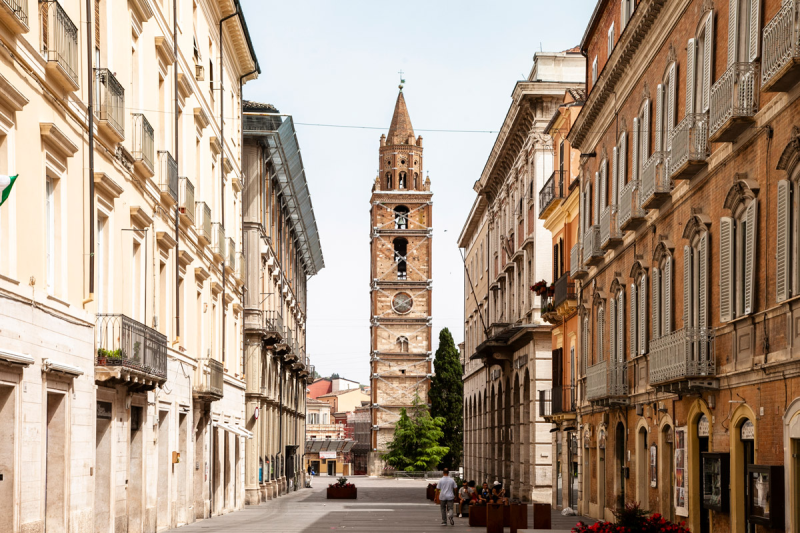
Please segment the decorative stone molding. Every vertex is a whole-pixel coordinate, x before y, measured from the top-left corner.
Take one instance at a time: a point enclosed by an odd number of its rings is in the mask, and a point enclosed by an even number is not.
[[[54,150],[59,154],[65,157],[72,157],[78,150],[78,146],[73,143],[65,133],[52,123],[40,123],[40,133],[43,142]]]

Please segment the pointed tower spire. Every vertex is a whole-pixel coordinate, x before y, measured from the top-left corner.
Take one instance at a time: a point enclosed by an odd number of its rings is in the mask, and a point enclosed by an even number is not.
[[[409,114],[407,109],[402,90],[401,90],[398,95],[390,127],[387,138],[387,144],[406,144],[409,137],[415,137]]]

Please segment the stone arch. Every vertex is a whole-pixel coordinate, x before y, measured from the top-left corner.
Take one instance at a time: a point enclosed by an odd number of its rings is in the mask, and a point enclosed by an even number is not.
[[[695,214],[690,217],[685,226],[682,237],[691,242],[695,236],[708,231],[711,225],[711,220],[709,216],[704,214]]]
[[[636,470],[635,472],[636,500],[643,509],[650,509],[649,502],[649,447],[651,430],[648,421],[645,417],[640,417],[637,422],[634,434],[635,442],[634,452]]]
[[[752,200],[756,198],[760,189],[760,185],[757,180],[745,178],[743,174],[738,174],[739,178],[730,188],[726,196],[724,204],[724,208],[729,210],[733,213],[739,210],[740,206],[748,204]]]
[[[800,522],[800,507],[798,503],[800,496],[797,484],[792,482],[800,473],[800,427],[800,398],[797,398],[790,403],[783,417],[784,429],[784,464],[787,469],[785,487],[786,531],[796,531]]]
[[[730,505],[731,531],[743,531],[745,526],[745,497],[744,486],[745,480],[743,474],[746,459],[744,447],[741,438],[737,435],[741,430],[742,425],[749,420],[755,427],[754,444],[754,454],[756,463],[758,458],[759,423],[752,408],[745,403],[740,403],[731,415],[729,428],[730,442],[730,476],[731,486]]]

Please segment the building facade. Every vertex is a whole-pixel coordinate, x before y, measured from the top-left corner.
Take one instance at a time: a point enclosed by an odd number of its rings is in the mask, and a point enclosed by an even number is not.
[[[244,170],[248,178],[244,186],[244,223],[246,282],[244,320],[246,375],[246,426],[255,437],[246,444],[245,485],[248,502],[253,504],[267,500],[304,486],[305,472],[303,460],[305,437],[307,387],[314,372],[306,353],[307,280],[325,267],[316,222],[292,117],[280,114],[272,105],[246,101],[244,105]]]
[[[477,481],[502,481],[513,496],[529,501],[550,501],[552,480],[550,427],[536,410],[536,390],[549,388],[551,356],[551,326],[542,319],[543,303],[530,289],[538,280],[552,281],[550,236],[539,219],[538,192],[553,173],[553,141],[544,131],[568,88],[581,86],[584,73],[583,57],[574,50],[560,53],[539,53],[534,56],[534,64],[528,79],[517,83],[512,95],[512,103],[486,166],[474,187],[478,195],[459,238],[465,259],[465,332],[464,365],[465,475]]]
[[[379,153],[379,171],[372,188],[370,216],[371,284],[370,312],[371,349],[372,439],[368,470],[370,475],[380,475],[385,465],[380,456],[387,453],[401,409],[411,407],[416,397],[426,405],[432,368],[432,195],[429,178],[423,176],[422,136],[415,136],[401,87],[396,103],[388,135],[381,135]]]
[[[330,476],[349,476],[353,474],[352,455],[351,451],[354,445],[353,436],[347,435],[347,424],[335,422],[331,405],[326,402],[309,398],[307,402],[306,425],[306,437],[304,463],[307,475],[312,468],[315,475]]]
[[[571,251],[571,275],[580,281],[578,446],[582,449],[579,512],[598,518],[609,518],[618,501],[639,502],[641,507],[687,523],[696,532],[796,531],[800,522],[800,410],[796,323],[797,267],[798,84],[797,3],[773,1],[599,1],[580,46],[587,57],[588,98],[567,139],[581,153],[580,238]]]
[[[244,504],[241,469],[246,432],[243,417],[244,382],[240,348],[242,275],[237,259],[240,249],[240,102],[242,84],[257,76],[259,68],[238,1],[198,1],[174,10],[171,3],[142,0],[93,0],[90,13],[79,0],[40,2],[22,0],[0,4],[1,153],[2,173],[20,176],[0,211],[0,423],[6,436],[0,446],[3,482],[0,491],[0,520],[9,531],[157,531],[240,509]],[[132,31],[114,32],[119,24]]]

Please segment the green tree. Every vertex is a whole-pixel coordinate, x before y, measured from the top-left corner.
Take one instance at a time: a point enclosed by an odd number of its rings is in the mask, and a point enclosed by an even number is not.
[[[448,447],[449,451],[442,460],[440,465],[455,470],[461,465],[463,446],[463,383],[462,379],[463,371],[460,360],[460,356],[449,329],[445,328],[440,331],[439,342],[434,361],[435,374],[432,380],[429,395],[432,417],[444,419],[442,445]]]
[[[340,375],[337,373],[333,373],[332,375],[331,373],[330,379],[340,379]]]
[[[401,417],[395,425],[395,431],[393,440],[388,446],[390,452],[381,456],[388,464],[399,470],[408,471],[427,471],[434,470],[448,452],[448,448],[440,445],[439,442],[443,435],[441,428],[446,421],[432,417],[426,405],[422,405],[417,394],[414,399],[411,417],[405,408],[401,408]]]

